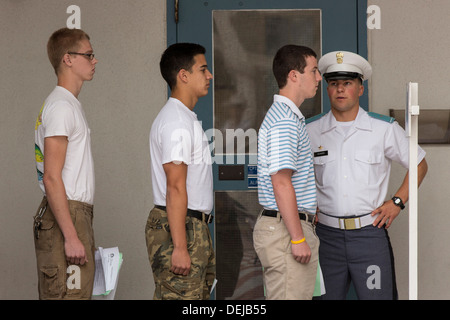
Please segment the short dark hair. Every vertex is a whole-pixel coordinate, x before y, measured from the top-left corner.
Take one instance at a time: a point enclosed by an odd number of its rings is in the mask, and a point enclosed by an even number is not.
[[[280,48],[277,52],[274,58],[273,63],[273,72],[278,84],[278,87],[281,89],[286,85],[287,81],[287,77],[290,71],[295,70],[299,71],[300,73],[304,73],[304,69],[306,66],[306,58],[310,56],[316,58],[317,56],[315,52],[311,48],[303,46],[290,44],[292,45],[286,45]]]
[[[206,51],[204,47],[198,44],[190,43],[177,43],[168,47],[164,52],[161,57],[160,64],[160,69],[162,76],[165,80],[171,89],[175,88],[177,79],[177,75],[180,70],[184,69],[191,72],[193,64],[195,64],[194,57],[199,54],[205,54]]]

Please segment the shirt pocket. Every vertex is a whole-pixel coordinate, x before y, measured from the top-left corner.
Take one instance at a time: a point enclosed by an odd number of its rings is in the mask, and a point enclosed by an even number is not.
[[[360,150],[355,152],[355,169],[354,173],[355,181],[368,185],[375,184],[379,181],[380,176],[381,172],[380,171],[382,164],[382,159],[383,155],[379,152],[367,150]]]
[[[336,163],[336,159],[334,154],[330,154],[325,156],[315,157],[313,159],[316,182],[321,186],[331,183],[335,181],[337,172]]]

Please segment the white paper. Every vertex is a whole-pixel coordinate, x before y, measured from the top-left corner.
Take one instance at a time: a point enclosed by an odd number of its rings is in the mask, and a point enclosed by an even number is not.
[[[119,251],[118,247],[106,248],[99,247],[95,252],[95,272],[93,292],[92,294],[97,298],[100,296],[108,296],[102,298],[110,299],[114,299],[115,291],[118,281],[118,276],[122,261],[122,257]]]

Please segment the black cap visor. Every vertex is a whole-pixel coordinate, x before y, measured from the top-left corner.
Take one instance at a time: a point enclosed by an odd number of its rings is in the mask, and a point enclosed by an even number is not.
[[[364,77],[360,74],[355,72],[348,72],[341,71],[337,72],[326,73],[322,76],[324,77],[326,81],[335,80],[341,80],[354,79],[358,78],[362,79]]]

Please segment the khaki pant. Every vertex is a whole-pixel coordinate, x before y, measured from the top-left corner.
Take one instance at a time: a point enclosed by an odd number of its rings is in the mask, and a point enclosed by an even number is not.
[[[93,206],[85,203],[69,200],[69,211],[80,241],[84,244],[87,255],[87,262],[83,265],[69,265],[66,260],[63,235],[45,197],[44,197],[35,217],[35,226],[33,227],[37,264],[39,299],[91,299],[92,294],[95,270],[95,247],[93,230],[92,226],[93,214]]]
[[[193,217],[186,216],[186,233],[188,249],[191,260],[191,269],[189,275],[185,276],[175,274],[170,271],[171,263],[171,257],[173,250],[173,245],[167,218],[167,213],[163,210],[154,207],[150,212],[145,229],[146,242],[150,264],[152,268],[155,285],[154,300],[208,300],[210,297],[210,291],[215,278],[215,256],[208,226],[205,222]]]
[[[309,264],[302,264],[298,262],[293,258],[291,250],[290,236],[284,223],[279,214],[277,217],[270,217],[260,215],[255,225],[253,236],[254,246],[263,267],[263,271],[264,283],[266,291],[266,299],[271,300],[308,300],[312,299],[315,287],[317,273],[319,240],[315,233],[315,226],[310,222],[301,221],[304,234],[312,253]]]

